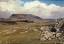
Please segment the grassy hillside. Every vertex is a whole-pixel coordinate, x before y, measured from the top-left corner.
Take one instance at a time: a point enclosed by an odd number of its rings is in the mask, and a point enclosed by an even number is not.
[[[12,24],[4,23],[0,23],[0,44],[55,44],[56,40],[52,41],[47,41],[41,42],[40,39],[40,30],[39,32],[41,25],[42,27],[44,23],[31,23],[21,22],[17,22],[17,24]],[[45,43],[48,42],[50,43]],[[59,44],[61,43],[56,43]]]

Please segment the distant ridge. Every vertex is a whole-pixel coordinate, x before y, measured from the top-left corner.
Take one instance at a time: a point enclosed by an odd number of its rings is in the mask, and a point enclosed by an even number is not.
[[[31,14],[13,14],[7,19],[5,19],[1,18],[0,21],[8,22],[6,21],[10,22],[12,21],[19,22],[23,22],[21,21],[28,22],[41,22],[42,20],[43,19],[37,16],[35,16]]]

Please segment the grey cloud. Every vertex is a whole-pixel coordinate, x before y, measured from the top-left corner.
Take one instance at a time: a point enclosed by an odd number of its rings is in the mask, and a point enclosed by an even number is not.
[[[8,2],[10,0],[0,0],[0,2]]]
[[[8,18],[8,17],[12,15],[8,12],[6,11],[0,11],[0,18]]]
[[[28,2],[23,5],[25,6],[18,5],[20,4],[16,2],[11,4],[12,3],[9,3],[5,2],[7,3],[2,2],[5,3],[0,5],[3,5],[1,10],[0,13],[0,18],[8,18],[11,14],[12,10],[13,11],[20,14],[25,13],[31,13],[42,18],[55,18],[64,17],[64,8],[53,4],[49,5],[45,4],[46,3],[41,3],[38,1],[35,1],[31,2],[30,3]],[[0,0],[0,1],[4,1],[5,0]],[[11,0],[13,3],[15,0],[14,1]],[[6,1],[7,1],[8,0],[6,0]],[[61,8],[62,8],[62,9],[61,10]],[[3,11],[4,10],[6,11]],[[8,11],[7,12],[7,10],[8,10]]]
[[[59,11],[61,10],[53,12],[50,14],[52,15],[51,18],[63,18],[64,16],[64,11]]]

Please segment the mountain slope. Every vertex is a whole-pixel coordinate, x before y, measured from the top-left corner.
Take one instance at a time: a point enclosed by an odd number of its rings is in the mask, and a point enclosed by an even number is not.
[[[42,18],[41,18],[37,16],[35,16],[31,14],[12,14],[9,19],[6,20],[11,21],[30,21],[37,22],[42,21]]]
[[[44,23],[42,22],[47,23],[49,24],[50,23],[54,23],[55,21],[55,19],[44,19],[34,15],[30,14],[12,14],[8,19],[0,18],[0,22],[29,22],[27,23],[32,22],[39,22]]]

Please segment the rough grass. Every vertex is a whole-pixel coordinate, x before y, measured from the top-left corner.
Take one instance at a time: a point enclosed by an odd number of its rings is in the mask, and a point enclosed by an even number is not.
[[[0,44],[56,44],[54,43],[58,40],[50,41],[40,41],[40,30],[39,32],[41,25],[42,27],[42,24],[36,23],[27,23],[23,22],[19,23],[19,21],[17,24],[11,25],[13,24],[9,24],[3,23],[5,24],[1,23],[0,24]],[[10,31],[13,32],[10,30],[16,30],[16,31],[12,33],[8,33],[6,32]],[[61,43],[56,43],[59,44],[63,44]],[[7,29],[8,31],[6,31]]]

